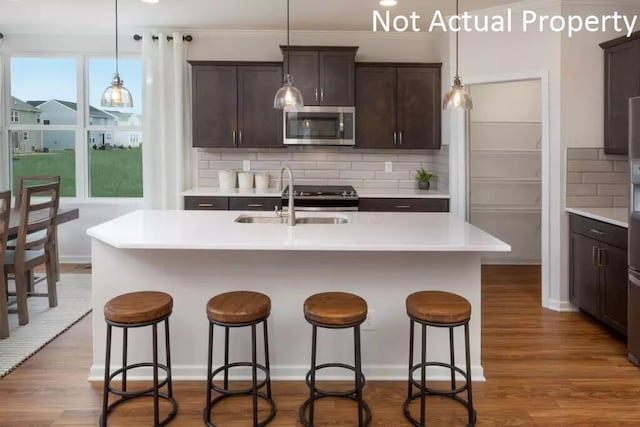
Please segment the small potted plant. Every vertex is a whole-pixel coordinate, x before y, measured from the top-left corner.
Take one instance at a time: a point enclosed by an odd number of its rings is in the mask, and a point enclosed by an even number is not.
[[[430,189],[430,180],[435,177],[435,175],[428,172],[423,168],[420,168],[420,169],[416,171],[416,179],[418,182],[418,186],[420,190],[426,190]]]

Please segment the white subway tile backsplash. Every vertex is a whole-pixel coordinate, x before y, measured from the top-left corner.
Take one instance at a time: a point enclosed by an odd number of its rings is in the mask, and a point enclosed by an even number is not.
[[[613,172],[613,162],[609,161],[604,161],[572,160],[568,160],[568,172]]]
[[[367,188],[393,189],[395,189],[399,188],[399,185],[397,180],[367,180],[365,181],[364,182],[364,187]]]
[[[350,185],[354,187],[359,187],[361,188],[365,186],[365,181],[358,179],[333,179],[328,181],[328,185]]]
[[[324,161],[328,160],[328,153],[324,152],[296,152],[292,154],[292,160],[307,160]]]
[[[384,162],[352,162],[351,167],[352,170],[361,170],[380,171],[384,171],[385,167]]]
[[[281,162],[282,166],[288,166],[292,169],[294,170],[298,170],[317,169],[318,168],[317,163],[318,162],[308,161],[297,161],[287,160]]]
[[[614,170],[617,172],[623,172],[630,173],[630,166],[628,161],[615,161],[615,166]]]
[[[221,155],[221,159],[224,160],[255,160],[258,158],[257,153],[253,152],[222,152]]]
[[[374,171],[364,171],[359,170],[355,171],[349,170],[341,170],[339,178],[352,179],[374,179],[375,175]]]
[[[599,148],[569,148],[567,151],[567,160],[599,160]]]
[[[380,180],[406,180],[411,178],[411,173],[415,172],[404,171],[396,172],[386,172],[375,172],[375,179]]]
[[[227,161],[219,160],[221,161],[213,160],[209,162],[209,168],[218,170],[225,169],[234,169],[241,170],[242,168],[242,161],[238,160],[231,161]]]
[[[583,183],[609,184],[623,184],[629,182],[629,177],[622,173],[595,173],[585,172],[583,175]]]
[[[317,164],[317,168],[320,169],[328,169],[343,170],[347,170],[351,169],[351,163],[349,162],[326,161],[325,161],[318,161]]]
[[[336,179],[340,177],[340,170],[306,170],[305,173],[305,178],[328,179]]]
[[[423,167],[427,170],[433,169],[433,165],[430,163],[424,163],[404,162],[398,162],[393,165],[393,171],[415,171]]]
[[[277,161],[262,161],[258,160],[256,161],[252,161],[251,164],[251,168],[257,170],[273,170],[280,169],[281,167],[281,162]]]
[[[258,154],[257,152],[258,160],[275,160],[280,161],[289,160],[292,158],[292,154],[287,152],[259,152]]]
[[[363,161],[398,161],[398,155],[396,154],[364,154],[363,157]],[[415,162],[415,157],[414,160]]]
[[[353,153],[334,152],[328,153],[327,158],[328,161],[344,161],[348,162],[353,161],[359,161],[363,160],[363,153]]]
[[[198,156],[199,160],[220,160],[221,158],[221,153],[219,152],[203,151],[199,151]]]

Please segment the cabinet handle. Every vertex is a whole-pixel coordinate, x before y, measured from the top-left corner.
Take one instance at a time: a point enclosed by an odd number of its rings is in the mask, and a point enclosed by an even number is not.
[[[408,209],[412,207],[411,205],[398,205],[396,206],[395,207],[395,208],[400,209]]]
[[[211,203],[200,203],[199,202],[198,207],[205,208],[209,208],[215,206]]]
[[[591,232],[595,234],[600,235],[602,236],[608,234],[605,232],[603,232],[599,230],[595,229],[590,229],[590,233]]]
[[[393,144],[396,145],[397,145],[397,133],[395,130],[393,133]]]
[[[402,145],[403,143],[403,132],[401,132],[403,131],[399,132],[399,145]]]
[[[606,253],[603,249],[599,248],[598,247],[597,262],[598,267],[605,267],[606,265]]]
[[[242,145],[242,131],[239,131],[238,134],[238,145]]]
[[[593,246],[592,249],[592,263],[593,265],[597,265],[597,260],[596,262],[598,249],[596,246]]]
[[[263,207],[263,204],[248,204],[248,207],[256,208]]]
[[[318,89],[316,86],[315,91],[315,101],[318,102]]]
[[[321,102],[324,102],[324,88],[321,88],[320,93],[320,98]]]
[[[236,131],[234,131],[236,130],[232,131],[232,142],[235,146],[236,142]]]

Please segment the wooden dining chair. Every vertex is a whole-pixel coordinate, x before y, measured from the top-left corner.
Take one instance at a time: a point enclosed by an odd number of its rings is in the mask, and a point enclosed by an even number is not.
[[[57,306],[57,299],[54,246],[55,222],[59,201],[60,183],[55,183],[26,187],[22,191],[19,215],[20,219],[15,249],[6,251],[4,273],[12,273],[15,279],[19,324],[24,325],[28,323],[27,291],[27,276],[35,267],[46,264],[47,294],[32,294],[32,296],[48,296],[50,308]],[[43,230],[38,235],[32,233],[38,230]]]
[[[11,200],[11,191],[0,192],[0,274],[0,340],[9,337],[8,312],[8,305],[7,286],[4,272],[3,274],[7,239],[8,235],[8,229],[10,216]]]
[[[21,207],[22,200],[21,196],[24,189],[25,188],[32,185],[39,185],[53,183],[61,183],[61,177],[56,175],[22,175],[16,177],[15,208],[18,209]],[[55,256],[55,270],[56,280],[59,281],[60,279],[59,256],[57,236],[57,227],[54,228],[53,241]],[[32,272],[29,280],[29,286],[33,287],[34,278]],[[11,250],[15,246],[15,241],[10,241],[8,245]],[[35,233],[39,233],[37,230]]]

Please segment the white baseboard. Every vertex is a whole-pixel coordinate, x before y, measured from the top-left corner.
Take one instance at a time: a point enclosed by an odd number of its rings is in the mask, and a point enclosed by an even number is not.
[[[564,301],[553,299],[549,299],[547,304],[543,305],[545,308],[559,312],[576,312],[579,310],[569,301]]]
[[[91,263],[91,256],[89,255],[61,255],[59,258],[60,263],[63,264],[82,264]]]
[[[363,365],[363,371],[368,381],[407,381],[407,366],[387,365]],[[271,378],[275,381],[303,381],[309,368],[307,365],[271,365]],[[173,365],[172,370],[172,380],[177,381],[206,381],[206,366],[190,365]],[[317,378],[326,381],[348,381],[353,380],[353,372],[337,369],[330,373],[319,372]],[[450,381],[450,371],[444,368],[430,366],[427,370],[427,379],[435,381]],[[152,375],[151,368],[142,368],[128,372],[127,379],[133,381],[152,381]],[[102,382],[104,378],[104,365],[93,365],[90,370],[88,381],[93,382]],[[250,372],[248,368],[238,368],[229,376],[233,380],[250,380]],[[486,381],[482,365],[476,365],[471,367],[473,381],[480,382]],[[115,365],[112,370],[121,367]],[[164,373],[160,372],[161,378]]]

